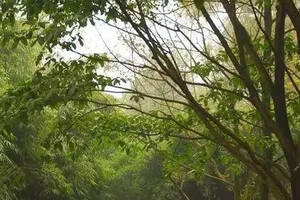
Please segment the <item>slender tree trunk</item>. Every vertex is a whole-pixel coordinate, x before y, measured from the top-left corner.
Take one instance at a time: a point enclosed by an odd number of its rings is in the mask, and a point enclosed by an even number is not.
[[[234,195],[234,200],[241,200],[241,189],[242,187],[241,180],[240,176],[236,175],[234,178],[234,185],[233,189]]]
[[[297,171],[293,173],[291,179],[291,188],[292,196],[292,200],[300,200],[300,170],[295,170]]]
[[[263,200],[268,200],[269,198],[269,184],[267,180],[265,179],[266,180],[262,179],[267,177],[262,177],[264,178],[260,178],[260,189],[259,194],[260,192],[260,199]]]
[[[271,0],[265,0],[264,3],[264,25],[265,37],[264,46],[270,45],[272,45],[268,43],[271,41],[272,34],[271,36],[272,30],[272,19],[271,4]],[[269,182],[267,178],[268,177],[261,177],[259,181],[260,183],[260,199],[263,200],[269,200]],[[269,90],[262,81],[261,85],[262,87],[262,102],[268,111],[270,110],[270,105],[271,95]],[[270,163],[272,162],[272,149],[269,147],[267,147],[263,149],[263,154],[266,160]],[[267,66],[266,68],[267,68],[273,64],[269,62],[267,62],[269,58],[271,55],[271,48],[266,48],[266,50],[264,50],[264,59]],[[271,137],[271,132],[268,127],[266,122],[264,120],[263,122],[263,135],[267,137]]]

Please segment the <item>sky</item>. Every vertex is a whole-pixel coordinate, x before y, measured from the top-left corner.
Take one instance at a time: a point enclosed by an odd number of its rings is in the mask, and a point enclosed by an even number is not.
[[[128,54],[128,48],[124,45],[122,43],[119,38],[119,34],[116,29],[102,22],[97,21],[94,27],[90,23],[85,27],[80,30],[81,35],[84,41],[84,46],[77,45],[77,51],[86,55],[96,53],[100,54],[109,53],[109,48],[121,55],[125,55]],[[124,76],[125,71],[119,71],[115,69],[99,68],[99,73],[106,75],[113,78],[118,77]],[[72,52],[60,49],[57,49],[57,55],[67,60],[76,59],[80,57],[79,55]],[[122,97],[122,93],[109,93],[115,97],[120,98]],[[122,91],[112,87],[107,87],[107,90],[118,91]],[[123,87],[130,87],[129,82],[127,84],[123,83],[122,84]]]
[[[78,45],[77,51],[86,55],[87,54],[97,53],[100,54],[107,53],[111,50],[117,55],[121,55],[125,57],[130,57],[131,50],[125,45],[120,38],[120,32],[116,28],[112,27],[101,21],[97,20],[94,25],[89,24],[80,30],[81,35],[85,41],[83,46]],[[116,77],[125,77],[133,79],[133,77],[128,70],[113,69],[107,69],[100,68],[99,73],[115,78]],[[62,57],[66,59],[74,59],[79,58],[79,55],[59,49],[57,52]],[[202,45],[202,38],[189,34],[191,40],[197,41],[198,45]],[[171,37],[175,38],[175,35],[169,36],[167,31],[163,30],[159,30],[159,34],[166,38]],[[212,36],[210,32],[206,31],[204,34],[206,39],[210,40]],[[122,94],[118,93],[112,93],[110,94],[118,98],[122,97]],[[129,80],[126,84],[122,83],[122,87],[131,87]],[[109,87],[106,89],[116,91],[122,91],[115,88]],[[182,24],[189,26],[189,23],[184,23]],[[217,24],[218,24],[218,20],[215,20]],[[190,26],[193,27],[192,23]]]

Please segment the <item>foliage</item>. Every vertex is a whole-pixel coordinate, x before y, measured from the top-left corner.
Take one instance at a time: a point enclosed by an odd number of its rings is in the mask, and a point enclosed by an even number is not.
[[[147,177],[139,171],[156,173],[140,164],[136,169],[131,162],[126,163],[129,169],[119,169],[126,156],[117,158],[116,172],[107,170],[116,175],[109,181],[110,189],[104,198],[116,198],[121,195],[131,199],[136,196],[143,198],[157,198],[148,194],[159,189],[168,190],[171,182],[177,191],[171,194],[183,199],[187,196],[182,188],[184,182],[191,178],[204,181],[205,173],[228,183],[238,199],[253,189],[251,180],[260,185],[262,199],[268,199],[271,195],[280,199],[295,200],[300,198],[299,135],[299,84],[300,14],[296,3],[291,0],[221,1],[134,1],[106,0],[94,1],[75,0],[59,1],[5,0],[0,3],[1,40],[3,45],[7,44],[18,48],[1,58],[1,84],[5,85],[1,102],[1,136],[3,140],[0,147],[3,169],[12,168],[14,182],[8,183],[6,178],[0,193],[6,198],[38,199],[42,195],[57,199],[88,198],[93,199],[94,192],[105,190],[100,180],[105,176],[97,166],[102,155],[93,159],[90,155],[101,152],[97,144],[119,147],[129,154],[140,149],[153,150],[163,154],[162,164],[169,180],[155,179],[163,182],[161,188],[142,187]],[[84,53],[77,51],[77,45],[85,45],[80,30],[88,25],[96,26],[98,22],[104,22],[120,31],[124,42],[132,53],[131,58],[120,56],[111,49],[110,54]],[[38,43],[42,49],[35,63],[43,66],[32,75],[32,80],[20,81],[20,86],[11,84],[24,78],[18,77],[24,68],[12,69],[7,67],[7,62],[19,67],[19,54],[27,52],[23,47]],[[116,65],[133,73],[134,80],[131,87],[122,86],[127,77],[112,78],[102,74],[99,69],[105,65]],[[54,51],[57,47],[78,54],[80,58],[72,60],[57,59]],[[120,89],[129,96],[117,101],[103,92],[113,92],[109,88]],[[128,193],[122,193],[128,181],[133,184]],[[244,181],[253,174],[260,178]],[[148,162],[158,159],[154,153]],[[16,28],[16,20],[21,22],[21,28]],[[32,66],[31,56],[25,59]],[[185,164],[189,169],[178,167]],[[192,179],[193,186],[199,184]],[[122,183],[119,188],[115,181]],[[137,152],[137,160],[142,159]],[[277,194],[269,192],[276,189]],[[109,163],[106,169],[115,163]],[[139,192],[140,187],[146,192]],[[27,73],[31,76],[33,69]],[[139,174],[139,178],[131,178]],[[260,195],[257,191],[250,192]]]

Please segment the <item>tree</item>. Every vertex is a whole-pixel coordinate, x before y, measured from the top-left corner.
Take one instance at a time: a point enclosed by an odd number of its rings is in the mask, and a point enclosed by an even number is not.
[[[268,0],[248,1],[221,0],[216,2],[196,0],[182,4],[165,1],[123,1],[119,0],[105,1],[87,1],[78,0],[70,2],[40,1],[34,4],[30,1],[18,1],[21,6],[9,1],[2,2],[2,27],[8,27],[20,12],[26,17],[25,22],[30,25],[27,32],[19,32],[15,40],[22,41],[32,37],[32,32],[42,31],[35,40],[44,45],[50,51],[57,45],[81,55],[85,59],[70,62],[72,67],[68,68],[69,63],[63,62],[50,58],[49,61],[56,63],[56,73],[51,74],[66,80],[59,86],[50,81],[42,88],[30,86],[29,91],[35,88],[34,95],[48,98],[44,103],[49,105],[49,97],[43,91],[59,90],[62,85],[67,88],[55,100],[61,100],[62,95],[68,94],[67,101],[92,101],[99,105],[112,106],[137,111],[158,118],[173,122],[185,129],[185,137],[196,137],[214,142],[224,148],[251,170],[267,180],[277,188],[282,199],[300,199],[300,171],[299,162],[300,155],[298,137],[299,89],[297,83],[299,82],[298,67],[300,43],[300,14],[295,3],[291,0],[279,0],[275,2],[276,10],[271,11],[275,6]],[[97,20],[109,23],[126,34],[126,40],[135,56],[141,58],[141,63],[136,59],[122,59],[116,56],[104,57],[97,55],[84,55],[76,50],[76,41],[83,45],[81,36],[73,34],[76,29],[86,26],[88,21],[93,25]],[[166,83],[183,98],[179,100],[156,96],[130,88],[125,88],[118,85],[122,80],[100,76],[95,71],[95,65],[105,63],[117,63],[133,71],[135,75]],[[121,89],[125,92],[133,94],[136,101],[146,98],[162,102],[171,112],[146,112],[140,107],[125,104],[97,102],[87,95],[86,90],[104,91],[107,85]],[[189,113],[184,120],[178,119],[170,103],[180,105],[186,109],[178,112]],[[275,146],[285,159],[284,164],[278,164],[278,159],[268,155],[269,150]],[[147,69],[159,75],[158,79],[140,74],[140,69]],[[247,28],[242,21],[254,17],[255,24]],[[76,71],[73,66],[78,66],[86,75],[84,81],[78,78],[83,76]],[[227,27],[222,25],[222,21],[227,21],[233,34],[227,34]],[[189,35],[193,33],[202,39],[202,45]],[[199,92],[191,92],[192,86],[203,89]],[[39,80],[50,80],[47,74],[41,76]],[[70,42],[60,40],[67,35],[71,38]],[[41,14],[47,15],[47,21],[40,18]],[[181,123],[188,119],[192,119],[189,124]],[[98,14],[104,14],[107,19],[102,19]],[[125,25],[114,24],[113,19]],[[179,55],[181,63],[175,58],[175,54]],[[257,148],[259,142],[265,149]],[[186,74],[196,78],[189,80]],[[220,16],[218,10],[227,14]],[[90,67],[91,71],[85,71],[85,67]],[[79,79],[72,82],[70,77]],[[5,39],[9,39],[12,35],[6,35]],[[185,17],[186,12],[191,17]],[[151,52],[151,58],[146,56]],[[85,90],[80,90],[84,84]],[[211,107],[212,102],[216,108]],[[288,18],[292,23],[287,23]],[[275,19],[275,24],[270,23]],[[221,18],[217,24],[218,17]],[[274,12],[275,16],[270,15]]]

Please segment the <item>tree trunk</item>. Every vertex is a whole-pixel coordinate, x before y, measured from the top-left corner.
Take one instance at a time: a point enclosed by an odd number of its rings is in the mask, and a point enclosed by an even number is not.
[[[292,181],[291,182],[292,198],[292,200],[300,200],[300,178],[298,178]]]
[[[295,172],[292,172],[291,179],[291,186],[292,200],[300,200],[300,169],[298,168],[297,168],[293,170]]]
[[[264,44],[265,46],[272,45],[268,43],[271,41],[272,35],[272,17],[271,4],[271,0],[265,0],[264,3],[264,21],[265,39]],[[269,200],[269,182],[267,178],[268,177],[261,177],[260,180],[260,186],[259,190],[261,200]],[[262,94],[262,102],[268,111],[271,110],[270,107],[271,95],[269,90],[261,80]],[[272,150],[272,148],[268,147],[264,148],[263,149],[263,154],[265,159],[270,163],[272,162],[273,155]],[[263,125],[263,135],[267,137],[271,137],[271,132],[267,125],[267,124],[268,123],[263,120],[262,127]],[[264,51],[264,58],[265,62],[272,56],[271,48],[266,48]],[[269,60],[267,67],[269,67],[273,64]]]
[[[267,180],[266,177],[262,177],[264,178],[260,178],[260,192],[259,190],[260,195],[260,199],[263,200],[268,200],[269,198],[269,185]]]
[[[234,200],[241,200],[241,190],[242,186],[241,183],[240,176],[236,175],[234,178],[234,185],[233,189],[234,195]]]

